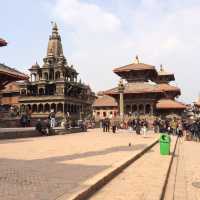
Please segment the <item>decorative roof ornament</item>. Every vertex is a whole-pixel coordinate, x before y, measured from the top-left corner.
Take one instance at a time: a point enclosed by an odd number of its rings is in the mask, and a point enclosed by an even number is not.
[[[160,71],[163,72],[164,70],[164,68],[162,64],[160,66]]]
[[[137,54],[134,61],[135,64],[139,64],[140,62],[139,63],[139,58]]]
[[[0,38],[0,47],[5,46],[7,46],[7,43],[4,39]]]
[[[52,33],[58,33],[58,28],[56,22],[51,21],[52,27]]]
[[[119,92],[123,92],[125,88],[123,81],[123,79],[120,79],[118,85],[118,90]]]
[[[39,65],[36,60],[36,63],[32,65],[31,69],[32,68],[33,69],[37,69],[41,67]]]

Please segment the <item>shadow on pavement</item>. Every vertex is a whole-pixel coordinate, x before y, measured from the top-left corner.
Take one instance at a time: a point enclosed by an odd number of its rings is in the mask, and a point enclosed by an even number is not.
[[[94,151],[77,154],[61,156],[52,157],[43,159],[27,160],[7,159],[0,159],[0,199],[12,200],[25,199],[33,200],[37,199],[48,200],[52,200],[57,198],[64,193],[68,196],[73,195],[71,194],[85,188],[84,182],[88,179],[92,177],[106,169],[112,166],[108,165],[98,165],[98,163],[95,165],[89,165],[62,163],[62,161],[70,160],[108,154],[115,152],[126,151],[133,151],[143,149],[148,145],[144,144],[140,144],[134,145],[129,147],[127,143],[127,146],[121,146],[108,148],[100,151]],[[18,142],[24,142],[22,140]]]

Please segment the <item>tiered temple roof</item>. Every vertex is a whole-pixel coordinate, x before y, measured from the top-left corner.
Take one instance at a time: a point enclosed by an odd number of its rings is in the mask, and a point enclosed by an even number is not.
[[[23,80],[27,80],[29,77],[26,75],[13,68],[11,68],[5,65],[0,63],[0,90],[4,89],[5,85],[6,85],[11,82],[16,81]],[[0,47],[8,45],[7,44],[7,43],[4,39],[0,38]]]
[[[175,78],[173,73],[170,73],[166,71],[162,65],[160,65],[160,70],[158,71],[158,75],[155,81],[157,83],[169,83],[171,81],[175,81]]]
[[[180,102],[176,101],[172,99],[160,99],[156,104],[156,108],[159,109],[179,109],[183,110],[186,109],[186,105]]]
[[[103,106],[110,107],[117,107],[118,105],[116,100],[112,97],[107,95],[102,95],[104,96],[100,96],[94,101],[93,106],[94,107],[105,107]]]
[[[26,75],[13,68],[11,68],[3,64],[0,64],[0,89],[3,89],[5,86],[6,85],[11,82],[15,81],[24,80],[28,80],[29,77]]]
[[[156,109],[186,109],[185,105],[181,103],[176,101],[175,98],[181,94],[181,90],[177,87],[169,84],[170,82],[175,80],[174,74],[169,72],[165,71],[162,65],[160,66],[160,70],[156,70],[155,66],[146,64],[140,62],[138,56],[136,56],[134,63],[121,67],[116,68],[112,71],[127,81],[124,85],[124,92],[123,90],[124,95],[131,94],[135,96],[131,98],[136,98],[136,96],[143,95],[142,98],[148,95],[148,99],[149,97],[155,98],[155,93],[157,98],[156,102]],[[118,87],[105,91],[106,94],[117,98],[119,91]],[[130,95],[129,99],[132,97]]]
[[[116,68],[112,71],[121,77],[122,78],[127,80],[127,82],[147,82],[150,80],[156,79],[154,78],[157,77],[157,72],[155,66],[147,64],[141,63],[139,60],[138,56],[137,55],[133,63],[130,64],[122,67],[120,67]]]
[[[137,82],[133,83],[126,83],[125,85],[124,94],[136,94],[153,93],[161,93],[163,92],[160,88],[159,89],[156,85],[145,82],[146,83],[142,82]],[[112,95],[119,94],[118,87],[115,87],[115,88],[105,91],[106,94]]]
[[[8,45],[7,44],[7,43],[4,39],[0,38],[0,47]]]
[[[200,107],[200,96],[199,96],[197,101],[195,102],[194,103],[195,106]]]

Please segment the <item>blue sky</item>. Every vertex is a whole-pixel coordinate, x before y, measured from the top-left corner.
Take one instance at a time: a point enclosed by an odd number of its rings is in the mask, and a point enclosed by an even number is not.
[[[15,1],[11,0],[1,1],[0,24],[1,24],[0,35],[8,41],[8,46],[0,49],[0,62],[24,71],[26,71],[37,60],[42,66],[42,60],[45,55],[49,36],[51,32],[51,21],[56,21],[60,29],[65,56],[70,64],[73,64],[80,74],[81,79],[92,87],[96,91],[108,89],[116,85],[119,79],[112,71],[113,68],[131,63],[134,59],[135,55],[139,55],[141,62],[158,66],[163,63],[167,71],[175,72],[176,82],[172,83],[182,88],[182,93],[181,100],[188,102],[195,101],[200,91],[199,84],[200,80],[199,76],[200,72],[199,65],[200,33],[200,0],[194,0],[103,0],[21,0]]]

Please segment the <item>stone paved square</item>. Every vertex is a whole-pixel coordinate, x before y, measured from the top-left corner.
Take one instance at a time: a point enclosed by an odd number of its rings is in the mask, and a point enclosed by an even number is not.
[[[86,133],[79,133],[66,135],[46,137],[42,137],[11,140],[1,140],[0,143],[1,150],[0,155],[0,199],[12,200],[16,200],[20,199],[25,200],[31,200],[35,199],[42,200],[53,200],[62,196],[69,197],[86,187],[89,181],[105,171],[111,168],[124,159],[142,150],[154,141],[155,141],[158,136],[154,134],[149,134],[147,138],[124,131],[116,134],[108,133],[103,133],[98,129],[93,129]],[[128,143],[132,143],[132,146],[129,147]]]

